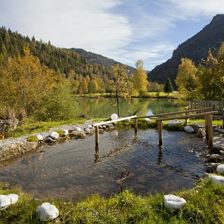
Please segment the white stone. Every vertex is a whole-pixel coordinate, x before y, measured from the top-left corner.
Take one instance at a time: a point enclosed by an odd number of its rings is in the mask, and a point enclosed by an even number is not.
[[[90,134],[91,132],[92,131],[88,128],[85,128],[84,130],[86,134]]]
[[[194,133],[194,129],[190,126],[185,126],[184,129],[185,132],[190,133]]]
[[[39,141],[43,141],[44,138],[43,137],[41,134],[37,134],[37,136],[36,136],[38,140]]]
[[[66,137],[69,133],[69,131],[68,130],[64,130],[64,134]]]
[[[115,113],[111,115],[111,120],[115,120],[119,118],[117,114]]]
[[[79,131],[79,132],[83,130],[79,127],[76,127],[75,126],[74,131]]]
[[[53,205],[47,202],[44,203],[40,206],[37,207],[36,211],[38,214],[41,221],[44,221],[53,220],[59,216],[59,210]]]
[[[50,137],[54,139],[58,139],[59,138],[59,134],[55,131],[53,131],[52,133],[51,131]]]
[[[170,127],[174,127],[173,126],[182,124],[182,122],[177,120],[170,120],[168,123],[169,128]]]
[[[217,173],[222,174],[224,174],[224,164],[219,164],[221,165],[218,165],[216,169]]]
[[[218,154],[212,154],[208,156],[210,157],[208,158],[213,159],[221,159],[221,156]]]
[[[6,195],[0,195],[0,209],[1,209],[5,208],[11,205],[11,202],[10,197],[9,197]]]
[[[149,118],[144,118],[145,121],[150,122],[152,120]]]
[[[179,209],[183,207],[186,203],[186,200],[180,197],[174,195],[168,194],[170,195],[164,195],[164,203],[165,207],[173,209]]]
[[[92,129],[93,127],[93,126],[89,124],[87,127],[87,128]]]
[[[209,174],[209,179],[214,183],[220,184],[224,185],[224,177],[222,176],[215,175],[213,174]]]
[[[20,197],[16,194],[8,194],[10,195],[6,195],[9,197],[11,204],[16,204],[19,198]]]

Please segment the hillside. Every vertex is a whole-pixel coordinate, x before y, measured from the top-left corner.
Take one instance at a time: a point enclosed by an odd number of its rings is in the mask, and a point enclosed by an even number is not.
[[[33,55],[38,57],[41,63],[54,70],[65,75],[67,77],[72,75],[87,76],[96,76],[107,79],[111,74],[111,70],[110,66],[114,64],[119,63],[111,59],[92,53],[79,49],[68,49],[58,48],[54,46],[49,42],[45,43],[41,41],[36,41],[34,37],[31,39],[20,34],[16,32],[13,32],[9,29],[4,28],[6,27],[0,27],[0,63],[7,59],[9,57],[15,57],[23,55],[23,51],[24,47],[28,46],[30,50]],[[128,67],[132,70],[134,68]]]
[[[115,64],[122,64],[119,62],[114,60],[98,54],[84,50],[85,49],[76,48],[72,48],[72,50],[79,54],[84,58],[86,63],[94,65],[95,64],[99,64],[103,65],[107,67],[109,67]],[[129,66],[127,66],[128,70],[132,72],[135,70],[133,67]]]
[[[175,80],[177,74],[178,68],[181,58],[186,57],[192,59],[196,64],[200,63],[201,59],[203,59],[207,57],[208,50],[216,51],[224,40],[224,14],[216,15],[208,25],[206,26],[198,33],[180,45],[178,47],[173,53],[172,57],[169,60],[162,64],[157,66],[149,73],[149,77],[151,81],[157,81],[163,83],[167,82],[166,81],[168,77],[172,80]]]

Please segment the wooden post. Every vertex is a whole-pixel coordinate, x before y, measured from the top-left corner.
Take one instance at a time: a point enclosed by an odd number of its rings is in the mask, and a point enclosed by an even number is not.
[[[158,121],[158,125],[159,139],[159,146],[161,147],[163,145],[162,134],[162,121],[160,120]]]
[[[207,129],[206,132],[207,130],[208,142],[208,148],[211,149],[212,149],[213,145],[213,128],[212,124],[213,116],[212,114],[208,114],[210,115],[206,115],[205,117],[207,125]]]
[[[138,127],[138,119],[136,117],[134,120],[134,125],[135,133],[135,137],[137,137]]]
[[[224,130],[224,107],[223,109],[222,114],[223,118],[222,116],[223,122],[222,127]]]
[[[95,162],[98,162],[99,156],[99,126],[95,126]]]
[[[206,140],[208,140],[208,125],[207,114],[205,117],[205,126],[206,136]]]
[[[187,127],[188,123],[188,118],[186,118],[185,120],[185,124]],[[187,107],[183,108],[187,111],[188,111],[189,107]],[[188,112],[186,112],[185,115],[188,115]]]

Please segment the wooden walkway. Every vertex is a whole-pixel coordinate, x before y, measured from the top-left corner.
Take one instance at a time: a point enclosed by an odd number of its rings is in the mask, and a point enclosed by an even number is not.
[[[213,116],[219,113],[219,111],[215,111],[210,108],[205,108],[203,109],[196,109],[186,110],[178,112],[163,113],[161,114],[153,115],[141,117],[136,116],[125,117],[114,120],[107,121],[93,124],[93,126],[95,129],[95,160],[97,163],[99,156],[99,127],[103,125],[110,124],[112,124],[123,121],[128,120],[134,119],[134,129],[135,137],[137,137],[138,125],[138,119],[141,118],[153,118],[157,121],[158,125],[159,141],[159,146],[162,147],[163,145],[163,136],[162,132],[163,128],[163,121],[173,120],[180,119],[184,119],[185,121],[185,125],[187,125],[187,120],[190,118],[196,118],[200,117],[204,118],[205,122],[206,136],[208,147],[210,149],[212,149],[213,145],[213,127],[212,123],[213,119]]]

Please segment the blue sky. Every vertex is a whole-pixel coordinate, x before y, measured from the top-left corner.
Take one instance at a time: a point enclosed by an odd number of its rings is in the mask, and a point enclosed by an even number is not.
[[[224,0],[187,0],[189,1],[176,0],[78,0],[0,0],[0,25],[5,26],[24,35],[33,36],[47,42],[49,39],[54,46],[70,48],[74,47],[79,48],[83,48],[89,51],[95,52],[133,66],[138,59],[142,59],[145,64],[145,68],[149,70],[170,58],[174,49],[182,42],[194,35],[210,22],[213,17],[219,13],[224,13]]]

